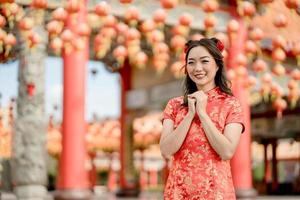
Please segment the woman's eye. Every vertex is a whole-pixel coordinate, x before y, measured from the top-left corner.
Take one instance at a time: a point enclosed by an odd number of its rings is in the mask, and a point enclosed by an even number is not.
[[[195,62],[188,62],[189,65],[193,64]]]
[[[201,61],[204,63],[208,63],[210,61],[206,60]]]

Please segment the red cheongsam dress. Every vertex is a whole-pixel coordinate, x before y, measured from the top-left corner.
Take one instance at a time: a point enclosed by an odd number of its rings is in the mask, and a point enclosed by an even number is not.
[[[173,155],[171,168],[164,191],[164,200],[232,200],[236,199],[232,178],[229,160],[223,161],[211,146],[206,136],[200,120],[196,113],[186,137],[180,149]],[[208,97],[207,108],[207,112],[213,122],[222,135],[226,125],[230,123],[241,123],[243,126],[243,115],[241,106],[236,97],[223,93],[218,86],[207,92]],[[188,111],[188,107],[183,106],[183,96],[171,99],[168,103],[163,113],[163,119],[171,119],[174,123],[174,129],[178,126]]]

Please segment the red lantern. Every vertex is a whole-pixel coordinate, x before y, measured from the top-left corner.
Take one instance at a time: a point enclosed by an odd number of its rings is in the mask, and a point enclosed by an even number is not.
[[[41,38],[39,34],[35,32],[30,32],[30,34],[28,36],[29,44],[29,48],[31,48],[36,47],[34,46],[41,42]]]
[[[228,69],[226,73],[228,80],[230,80],[231,81],[235,79],[236,75],[236,73],[233,69],[229,69],[229,71]]]
[[[151,19],[144,21],[141,25],[141,31],[144,33],[148,33],[154,30],[155,28],[155,22],[154,24],[153,20],[149,20]]]
[[[288,83],[288,87],[290,90],[294,90],[298,88],[298,84],[297,81],[292,79],[292,81],[291,79]]]
[[[17,41],[14,35],[10,33],[6,35],[4,39],[5,49],[5,56],[8,56],[9,53],[12,48],[17,42]]]
[[[184,26],[190,26],[190,24],[191,24],[193,20],[193,16],[191,14],[187,13],[183,13],[179,18],[179,24],[183,25]]]
[[[6,23],[6,19],[0,14],[0,28],[3,28],[4,27]]]
[[[232,21],[231,19],[227,25],[227,31],[229,34],[234,33],[236,33],[238,31],[239,27],[239,22],[238,21],[233,19]]]
[[[51,37],[56,36],[62,32],[63,28],[62,22],[61,24],[59,21],[53,20],[54,21],[50,21],[47,25],[47,29]]]
[[[257,83],[258,82],[256,77],[252,76],[248,76],[246,86],[247,88],[251,88],[254,87]]]
[[[131,28],[126,32],[126,36],[127,42],[135,40],[139,40],[141,36],[140,32],[135,28]]]
[[[241,4],[241,12],[242,16],[248,17],[252,17],[255,13],[256,11],[255,6],[251,3],[247,1],[243,1]]]
[[[277,15],[276,15],[274,20],[273,22],[276,27],[281,28],[285,27],[286,26],[288,22],[286,16],[283,14],[279,14]]]
[[[67,3],[66,9],[68,13],[72,14],[75,13],[79,12],[79,10],[81,5],[80,1],[81,2],[80,0],[68,0]]]
[[[155,10],[155,11],[153,15],[153,18],[154,22],[158,23],[156,24],[161,24],[165,23],[166,17],[167,19],[167,14],[165,10],[163,9],[159,9]]]
[[[52,15],[52,19],[55,20],[65,22],[65,21],[67,18],[68,14],[64,8],[60,7],[58,8],[57,9],[53,11]]]
[[[236,62],[238,66],[246,66],[247,64],[247,59],[245,55],[241,53],[239,54],[238,54],[236,58]]]
[[[251,30],[249,34],[250,39],[254,41],[261,41],[259,40],[263,39],[264,35],[263,31],[259,28],[255,28]]]
[[[176,53],[180,53],[184,48],[186,41],[186,40],[183,36],[177,35],[175,37],[174,35],[171,39],[170,44],[171,48],[173,48],[174,49]]]
[[[283,109],[284,111],[287,107],[287,103],[284,99],[280,98],[278,98],[274,101],[273,105],[277,112],[277,118],[281,119],[282,117],[282,115]]]
[[[128,54],[127,50],[124,46],[120,45],[121,46],[116,47],[113,52],[113,55],[117,60],[121,67],[123,65],[124,61]]]
[[[256,53],[257,49],[257,47],[255,43],[256,42],[251,41],[253,40],[248,40],[245,45],[245,51],[247,55]]]
[[[300,42],[298,42],[294,44],[292,48],[292,52],[294,56],[295,55],[297,60],[297,64],[300,68]]]
[[[253,63],[252,67],[255,72],[259,73],[264,72],[266,71],[268,67],[267,63],[263,60],[262,59],[258,59]]]
[[[299,6],[299,1],[297,0],[285,0],[285,5],[290,9],[297,9]]]
[[[31,2],[31,6],[38,9],[43,9],[47,8],[48,4],[47,0],[34,0]]]
[[[215,12],[217,9],[218,11],[219,5],[219,3],[215,0],[204,0],[203,2],[202,0],[201,6],[204,12],[208,13]]]
[[[260,3],[264,4],[268,4],[273,2],[275,0],[260,0]]]
[[[288,99],[290,103],[291,107],[291,109],[294,109],[296,106],[297,102],[299,98],[299,92],[297,87],[296,89],[292,89],[292,91],[290,88],[288,95]]]
[[[273,60],[275,60],[277,62],[282,62],[284,59],[285,61],[286,55],[283,49],[279,48],[276,48],[276,49],[272,51],[272,56]]]
[[[189,31],[188,27],[187,27],[180,25],[175,25],[172,30],[172,34],[175,35],[187,36],[188,34],[188,29]]]
[[[105,1],[102,1],[98,3],[95,8],[95,12],[98,16],[102,17],[107,16],[110,12],[111,8],[109,4]]]
[[[75,49],[79,51],[79,50],[83,50],[84,49],[86,44],[84,39],[80,38],[76,38],[74,41],[73,45],[75,48]]]
[[[35,85],[32,83],[28,83],[26,86],[28,96],[31,97],[34,95],[35,91]]]
[[[169,53],[169,47],[166,43],[162,42],[160,42],[153,45],[153,53],[156,54],[160,54]]]
[[[265,84],[270,84],[272,81],[272,77],[270,73],[265,73],[262,78],[262,82]]]
[[[158,42],[162,42],[164,39],[164,35],[161,31],[157,30],[155,30],[151,32],[150,35],[150,42],[153,44]]]
[[[300,79],[300,70],[296,69],[294,69],[291,73],[290,75],[294,80],[299,81]]]
[[[139,21],[140,15],[139,11],[135,6],[131,6],[125,13],[125,17],[124,15],[126,21],[132,26],[136,26],[138,19]]]
[[[70,42],[71,43],[74,38],[73,32],[71,30],[67,29],[66,29],[62,32],[61,37],[64,43],[65,42]]]
[[[115,27],[117,23],[117,19],[112,15],[108,15],[108,17],[107,15],[103,21],[103,26],[108,27]]]
[[[87,23],[80,23],[77,28],[77,34],[82,37],[89,37],[90,33],[91,33],[91,29],[88,25]]]
[[[275,75],[280,76],[284,75],[286,72],[285,68],[279,63],[277,63],[272,69],[272,71]]]
[[[50,48],[56,53],[54,54],[58,54],[56,55],[60,54],[61,50],[63,46],[63,43],[61,39],[59,38],[53,38],[55,39],[51,40],[50,44]]]
[[[215,27],[215,26],[217,22],[217,20],[215,16],[213,15],[207,15],[204,20],[204,25],[205,29],[210,29],[214,27]]]
[[[282,98],[283,94],[283,88],[277,84],[273,84],[275,83],[271,84],[271,90],[272,98],[278,99],[276,98]]]
[[[242,78],[246,76],[247,74],[247,68],[245,66],[239,65],[241,66],[237,67],[235,71],[236,71],[236,73],[237,77]]]
[[[177,5],[178,1],[179,0],[160,0],[161,6],[166,9],[171,9],[175,7]]]
[[[28,17],[25,17],[21,19],[18,25],[18,26],[20,29],[20,30],[24,31],[28,31],[33,28],[34,24],[34,22],[32,18]]]
[[[140,51],[141,52],[138,52],[134,61],[135,65],[136,66],[141,69],[144,69],[146,65],[148,58],[148,57],[144,52]]]
[[[285,48],[286,46],[286,41],[284,37],[280,35],[277,35],[273,38],[272,43],[273,49],[278,48]]]
[[[177,61],[172,64],[170,69],[175,78],[179,79],[180,78],[184,77],[185,73],[184,72],[184,64],[181,62],[179,61]]]

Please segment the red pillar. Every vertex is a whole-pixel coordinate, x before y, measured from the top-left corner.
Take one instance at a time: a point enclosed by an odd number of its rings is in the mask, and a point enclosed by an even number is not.
[[[63,62],[64,66],[63,75],[63,124],[62,153],[60,158],[58,190],[55,195],[55,199],[66,200],[89,199],[91,194],[89,189],[88,170],[86,167],[87,157],[85,138],[86,131],[85,118],[85,87],[86,67],[88,60],[88,39],[85,42],[85,47],[81,50],[73,50],[69,53],[64,52],[63,57]],[[75,33],[79,23],[83,23],[86,22],[86,1],[82,1],[79,12],[73,15],[69,15],[66,26],[70,30]]]
[[[121,130],[120,155],[120,162],[121,166],[120,173],[120,187],[116,194],[117,196],[122,197],[130,197],[138,196],[139,194],[138,181],[134,171],[133,156],[133,131],[132,124],[134,115],[128,111],[126,104],[127,104],[126,99],[127,93],[131,88],[131,67],[129,61],[125,60],[123,67],[120,70],[121,97],[121,114],[120,118]]]
[[[246,198],[251,197],[256,195],[256,191],[252,187],[252,182],[251,159],[251,153],[250,149],[251,145],[251,136],[250,111],[250,107],[248,103],[248,92],[244,87],[245,79],[237,77],[236,79],[232,81],[233,87],[232,87],[234,95],[240,100],[244,113],[245,131],[242,135],[241,139],[238,146],[235,154],[231,161],[231,166],[234,186],[235,186],[237,197],[242,198]],[[247,37],[247,29],[240,18],[239,20],[240,26],[239,31],[234,36],[230,38],[230,46],[227,63],[227,67],[233,69],[238,67],[236,61],[237,55],[244,52],[244,45],[246,41]]]

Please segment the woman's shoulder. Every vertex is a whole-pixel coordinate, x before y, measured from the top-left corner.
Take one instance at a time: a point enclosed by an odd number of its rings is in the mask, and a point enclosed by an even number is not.
[[[183,103],[183,98],[184,100],[183,96],[179,96],[177,97],[172,98],[169,100],[169,104],[170,103],[174,105],[182,105]]]

